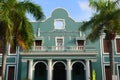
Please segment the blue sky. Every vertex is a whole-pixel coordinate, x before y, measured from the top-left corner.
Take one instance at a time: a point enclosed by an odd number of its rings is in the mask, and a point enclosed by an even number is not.
[[[71,17],[76,21],[82,21],[89,20],[92,15],[92,11],[89,6],[88,0],[29,0],[32,2],[36,4],[40,5],[46,17],[46,18],[50,17],[51,14],[53,10],[55,10],[57,8],[63,8],[67,10],[69,14],[70,18]],[[34,19],[30,16],[29,15],[30,21],[34,21]]]

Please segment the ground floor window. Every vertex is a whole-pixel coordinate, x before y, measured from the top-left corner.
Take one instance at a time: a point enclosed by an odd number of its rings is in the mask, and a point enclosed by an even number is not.
[[[105,66],[105,70],[106,80],[110,80],[111,76],[110,78],[110,66]]]
[[[1,80],[2,72],[2,67],[0,65],[0,78]]]
[[[8,69],[8,80],[16,80],[14,79],[15,71],[15,66],[9,66]]]
[[[7,80],[15,80],[15,66],[9,66],[8,69]],[[2,72],[2,67],[0,65],[0,80],[1,80]]]
[[[118,66],[119,75],[118,76],[120,80],[120,66]]]

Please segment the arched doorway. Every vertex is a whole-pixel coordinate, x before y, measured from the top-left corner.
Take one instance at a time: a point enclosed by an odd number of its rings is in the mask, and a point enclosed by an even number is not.
[[[46,66],[43,62],[39,62],[35,65],[35,69],[34,80],[47,80],[47,75]]]
[[[53,74],[53,80],[66,80],[66,74],[65,65],[61,62],[57,62],[57,64],[56,62],[54,66],[53,69],[54,67]]]
[[[84,65],[80,62],[75,62],[72,67],[72,80],[85,80],[85,74]]]

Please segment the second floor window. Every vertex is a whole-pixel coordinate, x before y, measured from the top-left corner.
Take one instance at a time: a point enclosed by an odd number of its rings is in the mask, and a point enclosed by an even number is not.
[[[15,54],[16,53],[16,49],[15,45],[11,45],[10,48],[10,54]]]
[[[56,49],[59,50],[63,50],[64,48],[63,49],[64,45],[63,42],[63,38],[57,38],[56,41]]]
[[[0,54],[2,54],[2,46],[0,44]]]
[[[78,48],[78,50],[82,50],[84,46],[84,40],[77,40]]]
[[[109,41],[105,39],[103,39],[103,43],[104,53],[109,53]]]
[[[35,40],[35,50],[41,50],[42,42],[42,40]]]
[[[116,47],[117,53],[120,53],[120,39],[116,39]]]

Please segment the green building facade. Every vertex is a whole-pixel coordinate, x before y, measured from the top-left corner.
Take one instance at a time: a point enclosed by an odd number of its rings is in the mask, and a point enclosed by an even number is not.
[[[77,22],[75,21],[71,18],[66,10],[61,8],[59,8],[54,10],[49,18],[43,21],[41,21],[31,22],[33,26],[35,38],[32,48],[32,49],[27,52],[23,52],[18,48],[16,48],[16,54],[11,54],[9,53],[7,57],[7,61],[6,80],[93,80],[92,73],[94,70],[95,74],[96,80],[109,80],[110,71],[109,62],[109,54],[107,51],[108,47],[107,40],[104,39],[104,33],[101,35],[99,40],[93,43],[88,40],[86,40],[86,36],[89,34],[90,30],[89,30],[85,32],[79,31],[79,29],[82,24],[82,22]],[[120,54],[119,56],[120,51],[119,47],[120,39],[118,35],[114,41],[115,42],[114,47],[114,53],[115,74],[119,80],[120,66],[120,59],[119,61]],[[9,52],[12,49],[10,48]]]

